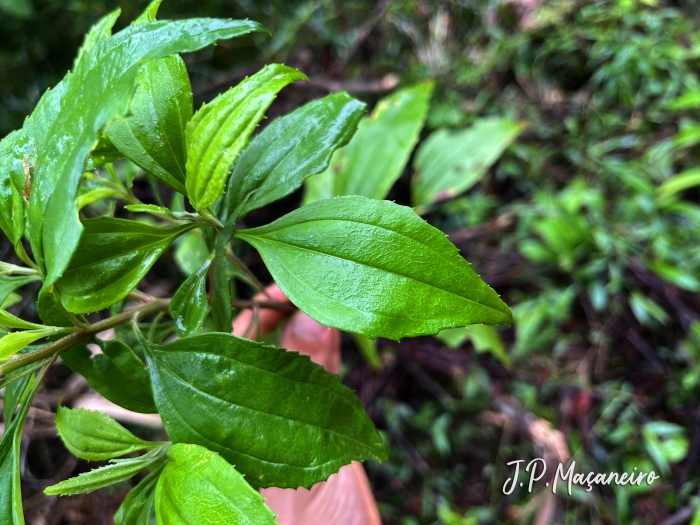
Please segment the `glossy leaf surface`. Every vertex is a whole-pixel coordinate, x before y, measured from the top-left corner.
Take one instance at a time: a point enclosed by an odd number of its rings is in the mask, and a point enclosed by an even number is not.
[[[414,161],[414,174],[412,182],[412,200],[414,205],[419,207],[418,211],[435,202],[451,198],[464,192],[480,181],[490,166],[495,163],[505,150],[525,128],[524,124],[505,119],[481,119],[468,129],[456,132],[452,132],[442,129],[433,133],[421,144]]]
[[[14,246],[21,240],[25,227],[25,206],[24,197],[28,197],[27,188],[24,181],[29,172],[29,156],[31,146],[25,133],[21,131],[14,131],[0,141],[0,227]]]
[[[188,444],[175,444],[168,451],[169,460],[158,482],[155,500],[156,515],[159,522],[170,525],[272,525],[276,524],[274,513],[265,505],[263,497],[249,485],[241,474],[218,454],[200,446]]]
[[[112,459],[145,449],[154,448],[161,444],[145,441],[135,436],[114,420],[105,414],[95,411],[80,409],[70,409],[59,405],[56,418],[56,426],[59,434],[66,448],[77,457],[91,461],[99,461]]]
[[[397,340],[404,337],[436,333],[445,328],[475,324],[511,324],[511,312],[492,289],[482,281],[442,232],[430,226],[410,209],[390,202],[351,196],[319,201],[297,210],[266,226],[236,233],[257,248],[278,285],[295,305],[322,324],[361,334],[372,339],[383,337]]]
[[[187,278],[174,295],[170,304],[169,309],[171,315],[175,323],[175,327],[176,331],[180,337],[187,337],[198,332],[202,325],[206,317],[209,310],[209,305],[206,293],[206,283],[208,272],[211,263],[208,259],[199,270]]]
[[[83,222],[85,230],[74,256],[63,276],[56,284],[63,306],[69,311],[75,313],[93,312],[109,306],[120,300],[133,290],[164,251],[178,236],[197,225],[191,224],[167,228],[162,228],[124,219],[101,218],[88,219]]]
[[[278,64],[271,64],[201,107],[187,125],[186,136],[187,148],[186,181],[187,193],[190,201],[197,210],[208,207],[220,197],[224,190],[227,176],[231,167],[279,91],[288,84],[297,80],[307,79],[305,75],[294,69]]]
[[[105,133],[114,146],[133,162],[162,182],[183,193],[185,192],[185,127],[193,112],[192,92],[186,67],[183,60],[176,55],[161,59],[148,61],[139,70],[136,90],[129,109],[131,115],[116,120],[106,128]]]
[[[115,525],[150,525],[155,503],[155,491],[162,469],[156,469],[147,476],[135,487],[131,490],[122,503],[114,517],[114,521]]]
[[[324,479],[352,460],[387,459],[385,446],[354,393],[340,383],[338,377],[311,362],[308,357],[222,333],[209,333],[158,346],[149,345],[148,358],[155,400],[167,431],[173,442],[198,444],[218,453],[257,486],[306,487]]]
[[[377,199],[383,199],[403,171],[417,142],[426,117],[433,88],[433,82],[425,82],[396,92],[379,101],[371,115],[360,122],[357,132],[348,145],[335,154],[329,168],[334,174],[334,195],[360,195]]]
[[[165,451],[164,447],[158,447],[141,456],[134,458],[114,460],[104,467],[95,469],[46,488],[43,492],[47,495],[71,495],[88,493],[104,487],[128,480],[143,469],[152,468],[164,461]]]
[[[63,274],[78,244],[82,231],[76,208],[76,196],[88,156],[96,144],[101,129],[110,121],[124,114],[128,109],[135,86],[138,68],[141,62],[183,52],[195,51],[216,41],[262,30],[255,22],[208,19],[191,19],[173,22],[163,21],[128,27],[111,37],[98,39],[81,57],[72,73],[68,74],[54,89],[46,92],[25,126],[25,132],[33,139],[37,154],[29,217],[30,237],[34,254],[46,275],[45,286],[53,284]]]
[[[25,525],[22,506],[22,496],[20,480],[20,445],[25,421],[30,407],[30,403],[24,403],[15,417],[10,424],[6,426],[0,444],[0,522],[4,525]],[[37,382],[29,395],[30,399],[41,384]]]
[[[130,347],[118,340],[102,341],[96,340],[104,353],[93,355],[87,347],[87,343],[82,343],[74,346],[60,356],[66,365],[86,378],[91,387],[107,399],[124,408],[141,413],[156,413],[157,409],[154,403],[150,385],[150,377],[143,363]]]
[[[307,104],[284,117],[277,119],[260,133],[243,152],[235,165],[227,187],[221,219],[224,223],[234,213],[237,220],[253,210],[280,199],[298,189],[306,178],[326,169],[334,150],[343,146],[351,139],[366,106],[345,93],[337,93]]]

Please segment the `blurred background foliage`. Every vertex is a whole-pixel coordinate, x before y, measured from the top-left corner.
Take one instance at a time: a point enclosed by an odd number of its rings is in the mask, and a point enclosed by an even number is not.
[[[270,112],[273,117],[332,90],[346,89],[372,105],[392,89],[432,79],[435,84],[422,139],[437,130],[465,130],[487,118],[509,119],[520,133],[498,159],[480,167],[471,187],[424,207],[424,218],[447,233],[484,279],[514,308],[514,328],[450,333],[395,343],[381,340],[363,351],[373,366],[367,363],[351,338],[344,339],[344,381],[358,392],[392,448],[391,461],[367,466],[385,523],[467,525],[482,523],[700,523],[700,315],[700,76],[700,5],[695,1],[631,0],[449,0],[438,2],[412,0],[342,1],[165,0],[160,18],[199,16],[247,17],[265,23],[274,36],[235,40],[186,58],[197,106],[270,61],[286,62],[310,75],[309,85],[289,87]],[[119,5],[124,13],[117,29],[137,15],[146,1],[0,0],[0,136],[18,127],[47,87],[54,85],[70,67],[83,35],[100,16]],[[506,497],[500,488],[511,473],[507,461],[545,457],[552,475],[558,461],[574,457],[579,471],[655,471],[662,478],[651,486],[599,487],[590,492],[575,487],[571,496],[537,486],[531,495],[523,488]],[[387,197],[410,206],[414,157]],[[281,215],[301,202],[300,192],[275,208],[250,217],[252,224]],[[173,289],[182,277],[159,265],[165,289]],[[269,278],[253,252],[241,253],[262,279]]]

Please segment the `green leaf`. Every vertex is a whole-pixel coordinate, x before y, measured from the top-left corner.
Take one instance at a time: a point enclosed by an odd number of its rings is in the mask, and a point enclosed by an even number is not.
[[[114,521],[115,525],[150,525],[154,507],[155,499],[155,489],[163,469],[157,469],[152,472],[141,481],[136,487],[131,490],[122,503],[114,517]]]
[[[90,29],[84,36],[83,43],[79,49],[73,65],[75,68],[85,53],[89,52],[100,40],[111,38],[113,27],[121,13],[121,9],[115,9],[104,16],[95,24]]]
[[[500,338],[495,328],[491,326],[475,324],[467,327],[463,327],[444,330],[439,333],[437,337],[451,348],[456,348],[460,346],[464,340],[469,339],[472,343],[477,353],[490,353],[500,361],[506,368],[510,368],[512,363]]]
[[[26,133],[20,130],[9,134],[0,141],[0,227],[14,246],[21,241],[25,228],[25,206],[24,197],[28,197],[29,193],[25,181],[29,174],[31,145]]]
[[[256,229],[238,231],[236,235],[256,247],[278,285],[294,304],[322,324],[361,334],[371,339],[382,337],[398,340],[403,337],[438,333],[441,329],[472,324],[511,324],[511,312],[496,293],[480,279],[442,232],[430,226],[410,209],[387,201],[377,201],[358,196],[350,196],[318,201],[295,211],[268,225]]]
[[[40,290],[36,306],[37,312],[44,323],[47,325],[63,327],[70,327],[74,326],[73,320],[62,306],[54,286],[49,289],[44,289]],[[78,318],[84,321],[80,315]]]
[[[0,308],[6,309],[22,301],[22,297],[18,294],[14,292],[11,292],[9,296],[5,298],[6,299],[0,304]]]
[[[267,66],[259,72],[201,107],[187,125],[186,134],[187,152],[186,175],[186,184],[188,197],[195,209],[200,210],[212,204],[222,195],[230,168],[247,143],[249,138],[280,90],[289,83],[308,78],[295,69],[277,64]]]
[[[3,412],[5,425],[8,426],[12,421],[15,410],[22,400],[23,395],[27,390],[31,388],[34,383],[35,379],[33,374],[29,374],[14,382],[5,387],[3,398]]]
[[[161,59],[148,61],[139,70],[135,94],[130,106],[130,116],[115,120],[105,129],[105,134],[115,147],[133,162],[159,180],[180,192],[185,194],[185,127],[193,112],[192,92],[186,67],[183,60],[179,56],[175,55]]]
[[[25,401],[17,414],[10,424],[6,425],[0,446],[0,522],[4,525],[25,525],[22,506],[22,497],[20,479],[20,448],[23,429],[31,403]],[[27,395],[27,399],[32,399],[41,385],[40,381],[36,381]]]
[[[694,168],[678,174],[668,179],[658,187],[657,192],[659,199],[665,200],[687,189],[700,185],[700,168]]]
[[[629,300],[630,308],[637,319],[642,325],[649,326],[649,319],[652,318],[664,325],[667,325],[670,320],[669,316],[661,306],[650,298],[638,291],[633,291],[630,296]]]
[[[379,101],[370,116],[362,120],[355,135],[348,145],[334,155],[329,171],[335,172],[334,195],[359,195],[376,199],[383,199],[403,171],[417,142],[426,117],[434,83],[430,81],[400,90]]]
[[[206,289],[206,282],[211,261],[208,259],[199,270],[186,279],[177,291],[173,297],[169,307],[170,314],[175,322],[175,329],[180,337],[188,337],[198,332],[202,325],[206,317],[209,310],[209,304],[207,300]]]
[[[419,147],[414,163],[415,170],[412,182],[412,199],[414,205],[423,208],[435,202],[451,198],[464,192],[480,181],[490,166],[495,163],[505,150],[525,128],[525,124],[505,119],[482,119],[476,121],[472,127],[456,132],[452,132],[442,129],[431,134]]]
[[[693,271],[676,264],[671,264],[659,261],[655,262],[648,261],[646,265],[649,269],[662,279],[679,288],[692,292],[700,292],[700,281]]]
[[[0,275],[0,305],[7,299],[10,294],[19,288],[33,282],[40,280],[40,277],[36,275]]]
[[[151,0],[151,1],[142,13],[132,23],[132,25],[139,25],[155,21],[160,6],[163,0]]]
[[[15,316],[4,310],[0,310],[0,326],[7,328],[22,329],[22,330],[31,329],[43,329],[47,328],[46,326],[25,321]]]
[[[56,426],[63,443],[70,452],[79,458],[91,461],[99,461],[112,459],[131,453],[160,446],[163,443],[156,443],[143,440],[135,436],[114,420],[105,414],[99,412],[81,409],[72,410],[59,405],[56,418]]]
[[[307,487],[328,477],[353,460],[387,459],[386,448],[355,394],[340,383],[338,377],[315,364],[306,356],[221,333],[208,333],[180,340],[161,346],[149,345],[147,355],[155,399],[167,432],[173,442],[198,444],[217,452],[256,486]]]
[[[76,248],[82,232],[76,206],[76,196],[89,153],[97,143],[100,132],[105,125],[127,112],[134,90],[141,61],[161,58],[177,53],[195,51],[218,40],[240,36],[264,28],[253,22],[210,19],[191,19],[173,22],[163,21],[128,27],[113,36],[98,39],[81,57],[72,73],[68,74],[54,89],[46,92],[25,125],[25,132],[33,139],[36,156],[34,177],[30,200],[29,229],[33,253],[45,274],[44,285],[48,287],[57,281],[67,267]]]
[[[69,312],[78,313],[93,312],[110,306],[123,298],[134,289],[159,257],[178,236],[196,227],[198,224],[186,224],[181,226],[166,228],[159,227],[128,220],[106,218],[88,219],[83,222],[85,230],[74,256],[64,274],[56,284],[63,305]]]
[[[232,466],[217,454],[201,446],[189,444],[177,444],[172,446],[168,452],[169,460],[158,482],[155,499],[156,516],[159,523],[166,523],[170,525],[230,525],[239,524],[272,525],[276,524],[275,515],[264,503],[264,498],[246,482],[242,475]]]
[[[243,152],[235,165],[229,181],[220,218],[225,223],[232,214],[237,221],[249,212],[282,198],[299,188],[306,178],[326,169],[334,151],[348,142],[353,134],[366,106],[345,93],[337,93],[307,104],[284,117],[277,119],[260,133]]]
[[[304,193],[302,201],[302,205],[306,205],[319,200],[328,199],[335,196],[334,180],[335,174],[331,160],[331,167],[325,171],[316,175],[310,177],[305,181],[304,188]],[[338,157],[342,154],[338,153]]]
[[[52,327],[47,328],[14,332],[10,333],[0,338],[0,359],[4,359],[18,352],[27,346],[40,339],[65,332],[62,328]]]
[[[61,354],[61,359],[66,365],[86,378],[91,387],[107,399],[126,409],[141,413],[156,413],[157,409],[154,403],[150,383],[150,377],[143,363],[130,347],[118,340],[103,341],[95,340],[102,350],[102,354],[93,355],[87,346],[89,342],[80,343]]]
[[[34,373],[34,372],[50,362],[52,358],[48,358],[34,363],[31,363],[9,373],[0,379],[0,389],[5,388],[21,380]],[[30,351],[30,348],[26,348],[24,352]]]
[[[165,459],[166,446],[161,445],[157,448],[151,450],[145,454],[136,458],[120,459],[112,460],[108,465],[90,471],[48,487],[44,490],[44,494],[65,496],[92,492],[101,488],[128,480],[142,470],[159,466]]]
[[[210,256],[210,252],[202,235],[198,235],[199,232],[195,231],[184,234],[179,240],[175,252],[175,260],[182,272],[186,275],[191,275],[199,269]]]

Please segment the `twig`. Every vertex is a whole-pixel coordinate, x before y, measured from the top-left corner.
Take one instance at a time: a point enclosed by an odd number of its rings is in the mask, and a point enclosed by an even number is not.
[[[4,378],[7,374],[30,364],[49,358],[56,359],[62,352],[93,335],[121,325],[131,321],[134,316],[141,317],[167,310],[171,299],[156,299],[148,304],[126,311],[99,322],[92,324],[84,331],[72,333],[33,352],[16,356],[11,360],[0,367],[0,379]]]
[[[156,299],[154,297],[139,291],[135,289],[128,294],[128,298],[129,297],[138,301],[142,303],[149,303]]]

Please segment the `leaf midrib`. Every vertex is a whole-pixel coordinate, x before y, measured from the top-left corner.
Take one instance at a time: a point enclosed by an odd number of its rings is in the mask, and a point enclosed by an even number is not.
[[[497,312],[502,315],[507,315],[506,313],[493,307],[461,295],[436,285],[414,277],[394,271],[390,271],[355,259],[342,257],[321,251],[299,246],[282,240],[275,239],[261,235],[245,235],[241,231],[238,236],[244,238],[247,236],[265,242],[275,243],[290,247],[302,251],[306,251],[323,256],[334,258],[343,261],[347,261],[383,272],[395,275],[430,287],[457,297],[466,301]],[[324,221],[357,223],[385,230],[405,237],[419,243],[427,248],[436,255],[441,255],[429,246],[409,236],[384,227],[360,221],[352,221],[341,219],[310,219],[302,222],[295,223],[294,226],[307,223]],[[280,231],[281,229],[272,231]]]
[[[235,404],[229,401],[217,397],[194,386],[176,373],[161,360],[159,361],[163,367],[168,370],[175,379],[189,388],[207,397],[220,402],[245,409],[288,421],[293,421],[305,425],[312,426],[345,439],[355,442],[363,448],[371,451],[377,453],[373,448],[353,437],[319,425],[279,414],[275,414],[241,404]],[[331,392],[336,396],[341,397],[338,393],[325,386],[314,383],[293,380],[279,375],[273,372],[268,371],[223,355],[205,352],[168,351],[167,353],[171,355],[177,353],[197,353],[201,355],[213,356],[229,360],[254,369],[267,374],[271,374],[279,378],[289,382],[302,384],[319,386]],[[357,407],[353,406],[351,402],[344,400],[351,405],[353,411],[358,412]]]

